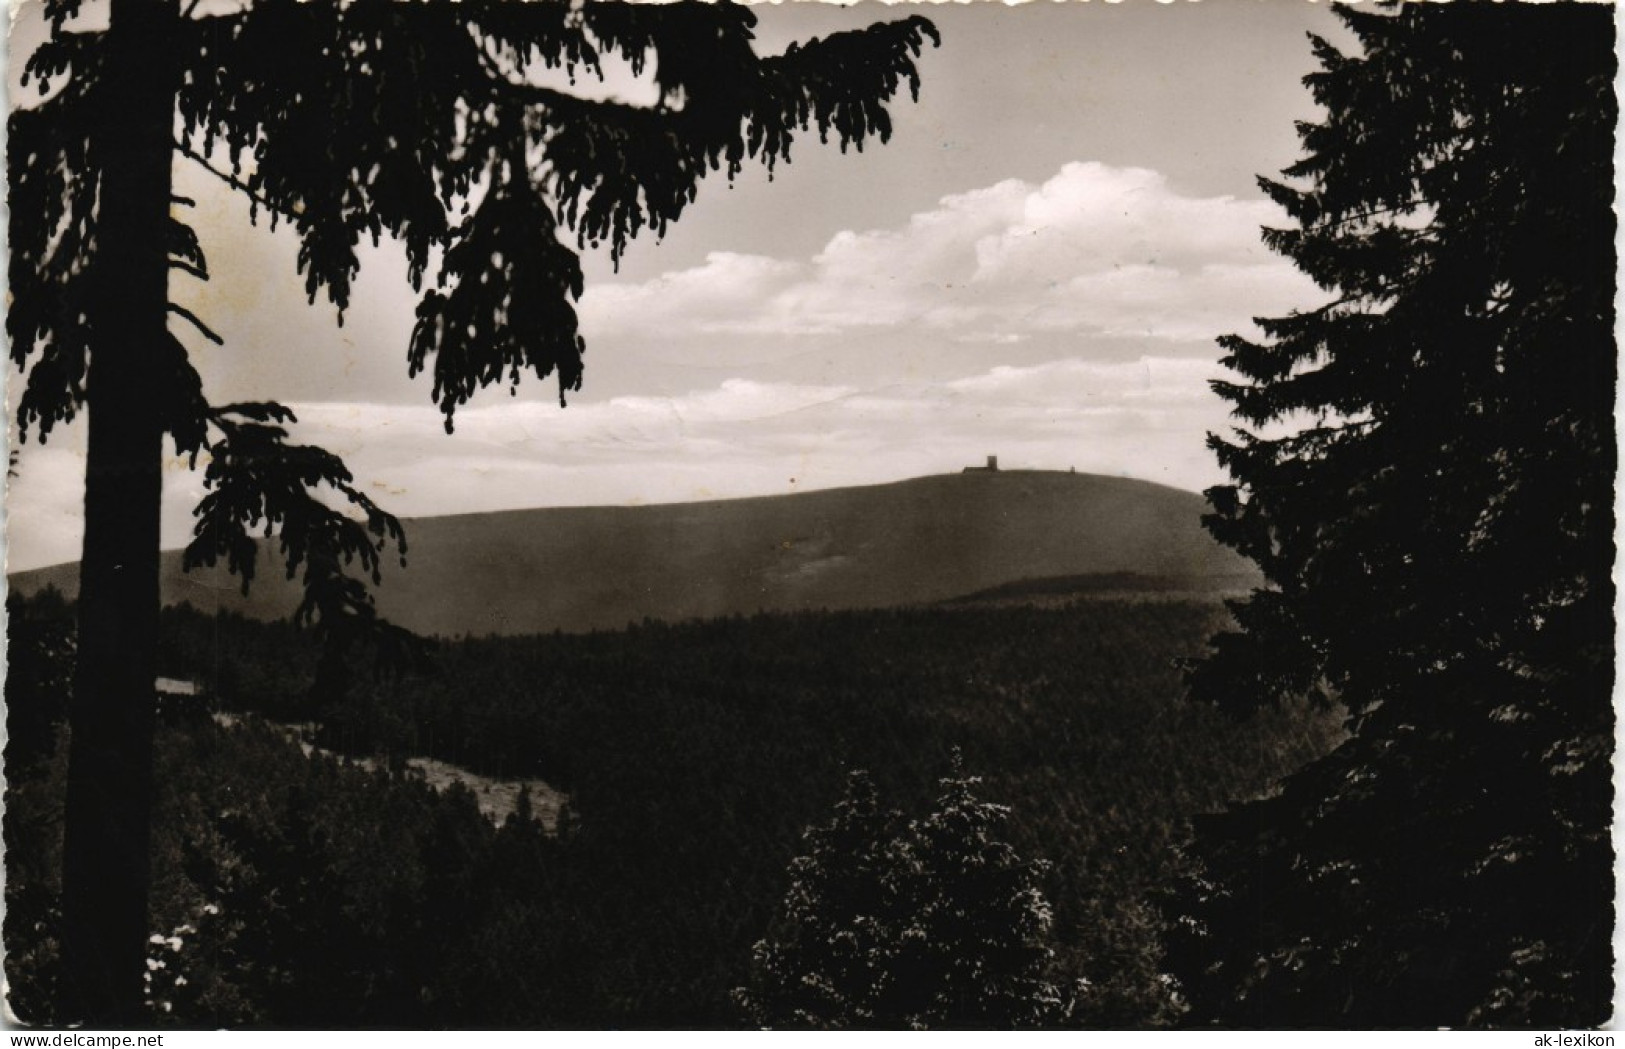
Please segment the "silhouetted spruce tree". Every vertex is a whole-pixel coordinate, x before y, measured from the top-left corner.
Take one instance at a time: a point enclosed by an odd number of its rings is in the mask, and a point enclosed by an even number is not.
[[[1038,885],[1045,863],[1023,861],[997,835],[1009,817],[1009,808],[977,799],[972,789],[980,780],[964,775],[956,763],[955,773],[942,781],[943,793],[931,815],[900,828],[900,814],[882,808],[868,774],[854,771],[831,822],[807,830],[804,854],[790,863],[791,884],[774,931],[755,946],[753,984],[735,993],[752,1023],[769,1028],[863,1029],[1032,1028],[1064,1017],[1062,994],[1049,979],[1051,911]]]
[[[28,374],[17,422],[42,437],[83,409],[90,416],[77,668],[74,686],[63,893],[71,1016],[106,1026],[138,1021],[144,948],[161,466],[166,435],[181,454],[209,460],[189,565],[225,561],[248,581],[256,559],[250,529],[274,527],[290,574],[303,575],[302,617],[334,632],[377,623],[362,575],[374,575],[385,543],[405,544],[397,523],[363,496],[334,456],[286,441],[292,414],[277,404],[211,405],[169,320],[182,320],[213,340],[205,322],[168,301],[171,272],[207,280],[207,263],[192,230],[172,216],[171,166],[177,154],[208,167],[274,222],[289,222],[302,240],[298,264],[312,302],[322,293],[343,313],[358,266],[357,244],[389,234],[405,245],[413,284],[424,289],[407,357],[411,371],[432,370],[434,397],[447,419],[483,385],[557,373],[561,396],[580,385],[582,344],[572,304],[583,288],[576,246],[605,244],[616,257],[641,230],[661,232],[682,213],[707,170],[735,174],[748,158],[785,162],[802,129],[855,146],[890,136],[888,105],[902,85],[918,90],[914,60],[933,27],[919,17],[832,36],[764,59],[752,51],[753,14],[731,6],[358,0],[342,3],[249,0],[231,13],[208,13],[180,0],[110,0],[107,30],[76,29],[79,0],[43,0],[54,31],[25,68],[49,90],[45,102],[9,117],[11,356]],[[605,56],[621,56],[658,86],[661,101],[649,108],[592,100],[526,80],[526,69],[545,67],[591,77]],[[334,488],[358,510],[358,523],[313,499],[314,488]]]
[[[1320,69],[1305,80],[1326,115],[1299,128],[1307,156],[1263,188],[1296,223],[1264,237],[1332,295],[1327,306],[1261,323],[1264,340],[1224,339],[1237,382],[1215,384],[1250,430],[1210,442],[1237,484],[1210,490],[1212,533],[1259,563],[1270,585],[1233,607],[1239,624],[1189,676],[1194,696],[1241,711],[1293,694],[1311,693],[1346,706],[1351,738],[1271,797],[1201,823],[1193,851],[1200,867],[1173,902],[1172,959],[1199,1021],[1262,1026],[1586,1026],[1610,1016],[1613,878],[1610,839],[1613,649],[1614,419],[1613,11],[1610,6],[1455,3],[1335,12],[1359,42],[1351,54],[1314,39]]]

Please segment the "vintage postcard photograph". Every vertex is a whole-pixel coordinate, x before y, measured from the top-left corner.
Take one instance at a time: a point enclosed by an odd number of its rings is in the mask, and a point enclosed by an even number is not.
[[[1612,4],[1262,0],[777,4],[553,0],[10,0],[7,50],[7,385],[4,990],[9,1025],[47,1030],[1595,1030],[1614,1018],[1615,10]]]

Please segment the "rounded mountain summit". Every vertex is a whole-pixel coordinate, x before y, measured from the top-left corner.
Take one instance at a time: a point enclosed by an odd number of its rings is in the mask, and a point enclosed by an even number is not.
[[[766,497],[623,507],[545,508],[405,520],[411,551],[406,569],[388,566],[376,597],[383,616],[421,634],[447,636],[614,629],[647,619],[671,622],[759,612],[877,608],[959,601],[1044,602],[1110,594],[1227,593],[1247,590],[1261,579],[1251,564],[1214,542],[1199,523],[1206,504],[1200,495],[1144,481],[1080,473],[1000,469],[990,466],[899,482]],[[179,551],[164,554],[164,601],[276,619],[293,611],[299,590],[270,562],[261,566],[248,598],[222,569],[182,573]],[[77,589],[77,564],[20,573],[10,582],[25,594],[52,583],[71,596]]]

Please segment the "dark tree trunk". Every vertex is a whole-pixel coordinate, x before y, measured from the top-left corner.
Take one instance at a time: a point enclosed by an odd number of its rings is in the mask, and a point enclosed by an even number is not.
[[[88,402],[89,428],[77,667],[69,716],[71,732],[65,823],[63,886],[65,1017],[97,1028],[143,1024],[152,775],[155,656],[159,607],[158,564],[163,431],[160,412],[167,313],[167,236],[176,81],[168,47],[177,13],[175,0],[113,0],[105,63],[99,75],[93,162],[100,174]]]

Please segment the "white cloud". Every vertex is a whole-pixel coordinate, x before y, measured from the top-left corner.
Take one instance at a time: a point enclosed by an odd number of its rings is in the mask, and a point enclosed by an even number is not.
[[[601,284],[588,290],[581,307],[588,337],[691,334],[828,335],[908,326],[937,331],[955,339],[1010,343],[1037,332],[1135,336],[1160,340],[1203,341],[1250,326],[1250,319],[1317,301],[1312,283],[1260,245],[1258,228],[1282,217],[1266,202],[1183,196],[1154,171],[1073,162],[1040,186],[1013,180],[942,199],[938,206],[895,228],[836,234],[817,255],[804,261],[713,253],[705,265],[639,284]]]
[[[758,302],[782,289],[805,272],[805,266],[794,262],[728,252],[711,252],[703,266],[667,274],[643,283],[601,282],[589,286],[580,305],[581,322],[591,341],[631,332],[657,333],[676,323],[691,331],[711,331],[753,308]]]

